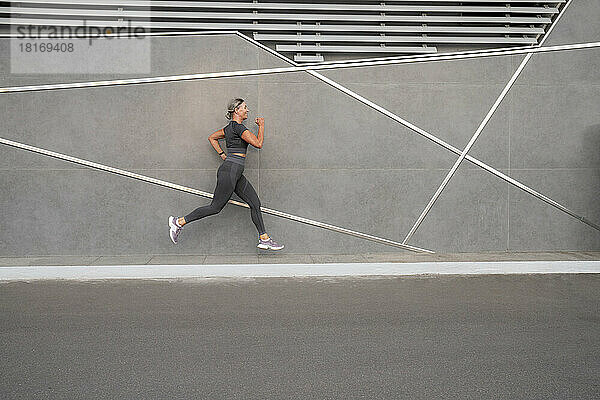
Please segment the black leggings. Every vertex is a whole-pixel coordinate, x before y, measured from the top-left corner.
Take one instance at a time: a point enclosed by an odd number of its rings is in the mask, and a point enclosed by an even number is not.
[[[260,209],[261,203],[253,187],[243,174],[244,166],[233,162],[226,159],[217,170],[217,182],[212,201],[210,205],[199,207],[184,217],[187,223],[212,215],[219,213],[227,203],[234,192],[245,202],[250,206],[251,217],[260,235],[266,233]]]

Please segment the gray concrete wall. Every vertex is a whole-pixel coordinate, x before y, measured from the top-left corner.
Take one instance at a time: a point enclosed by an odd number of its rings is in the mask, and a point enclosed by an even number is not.
[[[249,149],[245,174],[255,187],[264,206],[395,240],[402,240],[441,182],[457,156],[304,72],[258,77],[0,95],[2,137],[212,192],[220,159],[205,138],[225,125],[224,110],[229,98],[240,96],[246,99],[251,111],[247,126],[256,133],[255,115],[266,117],[265,145],[262,150]],[[1,218],[0,249],[1,256],[50,255],[171,254],[256,254],[256,232],[247,209],[229,205],[219,214],[188,225],[176,247],[168,240],[167,216],[186,213],[209,200],[4,146],[0,149]],[[600,223],[600,61],[598,49],[535,55],[474,146],[470,154],[596,222]],[[599,232],[467,162],[459,170],[409,243],[437,251],[536,250],[600,250]],[[459,148],[464,147],[518,65],[521,56],[327,71],[327,76]],[[171,74],[287,66],[285,62],[234,35],[152,39],[152,76]],[[394,248],[264,214],[268,233],[285,244],[287,254],[397,252]],[[597,18],[600,6],[596,0],[575,0],[545,44],[562,44],[600,40]],[[29,75],[9,74],[8,40],[0,40],[0,86],[107,79],[116,75]]]

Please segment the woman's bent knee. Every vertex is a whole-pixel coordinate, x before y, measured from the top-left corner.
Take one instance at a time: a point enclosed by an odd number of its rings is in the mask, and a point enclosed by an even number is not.
[[[226,202],[224,203],[212,204],[209,206],[210,214],[211,215],[220,213],[226,204]]]

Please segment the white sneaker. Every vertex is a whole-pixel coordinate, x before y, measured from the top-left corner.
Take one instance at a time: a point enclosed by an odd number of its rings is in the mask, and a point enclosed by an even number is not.
[[[256,246],[261,249],[279,250],[284,248],[284,245],[281,245],[277,243],[270,238],[267,240],[263,240],[259,238],[259,244]]]
[[[178,240],[178,237],[182,229],[182,227],[177,224],[177,220],[178,218],[171,216],[170,216],[168,221],[170,229],[170,237],[174,244],[177,244]]]

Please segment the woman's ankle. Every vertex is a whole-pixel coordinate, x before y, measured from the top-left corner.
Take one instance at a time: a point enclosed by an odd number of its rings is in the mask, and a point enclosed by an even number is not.
[[[258,237],[263,240],[267,240],[269,239],[269,235],[266,233],[263,234]]]

